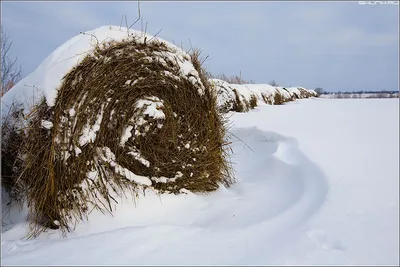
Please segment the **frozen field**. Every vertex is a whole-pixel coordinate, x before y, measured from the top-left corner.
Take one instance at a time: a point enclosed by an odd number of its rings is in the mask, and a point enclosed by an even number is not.
[[[66,239],[62,239],[57,231],[50,231],[33,240],[22,240],[28,228],[24,223],[24,213],[18,215],[13,212],[3,221],[9,226],[2,233],[2,265],[155,265],[217,265],[221,264],[250,265],[292,265],[327,264],[366,265],[399,264],[399,99],[303,99],[280,106],[263,105],[248,113],[230,113],[233,152],[232,159],[238,182],[228,189],[223,188],[209,195],[166,195],[158,196],[149,191],[136,201],[136,207],[128,199],[119,204],[113,217],[94,212],[90,215],[89,222],[81,223]]]

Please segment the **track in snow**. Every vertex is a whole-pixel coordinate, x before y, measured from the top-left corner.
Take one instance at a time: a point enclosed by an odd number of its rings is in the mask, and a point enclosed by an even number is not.
[[[323,174],[299,149],[295,140],[272,132],[264,132],[254,127],[232,129],[233,154],[232,158],[238,182],[228,189],[223,188],[207,196],[190,194],[186,195],[164,195],[160,197],[149,191],[145,197],[141,197],[135,207],[131,201],[126,200],[118,206],[114,217],[102,215],[98,213],[91,214],[88,222],[79,224],[74,233],[69,234],[68,239],[60,239],[56,231],[49,231],[35,240],[20,240],[27,228],[21,223],[3,234],[3,264],[153,264],[207,264],[252,263],[252,258],[259,262],[272,258],[278,242],[294,229],[313,215],[322,206],[327,190],[327,186]],[[68,251],[64,257],[57,256],[57,251]],[[211,258],[202,257],[208,253],[215,255]],[[178,253],[186,257],[178,257]]]

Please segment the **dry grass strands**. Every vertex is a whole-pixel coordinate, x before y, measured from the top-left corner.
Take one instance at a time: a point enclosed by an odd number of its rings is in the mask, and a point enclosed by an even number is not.
[[[300,90],[301,98],[305,98],[314,97],[314,95],[310,92],[302,88],[298,88],[299,92]]]
[[[245,99],[241,100],[240,96],[237,90],[235,89],[233,89],[233,91],[235,95],[235,100],[233,104],[233,111],[238,112],[247,112],[249,111],[248,106],[246,103]]]
[[[256,95],[252,94],[250,98],[249,105],[250,105],[250,109],[254,109],[257,105],[257,99]]]
[[[220,184],[228,186],[234,182],[226,148],[226,123],[216,107],[216,94],[211,89],[202,67],[197,50],[190,55],[179,52],[156,40],[146,43],[132,39],[122,42],[111,42],[98,47],[64,77],[53,108],[47,106],[44,100],[37,108],[30,121],[23,153],[26,158],[23,171],[18,175],[26,185],[33,237],[48,227],[69,231],[76,221],[85,218],[91,209],[96,208],[104,212],[112,212],[114,197],[130,189],[133,193],[151,186],[161,192],[178,193],[184,188],[193,192],[209,192],[217,189]],[[187,62],[195,69],[187,69]]]
[[[285,103],[283,102],[286,102],[279,91],[276,91],[276,92],[274,96],[274,105],[281,105]]]
[[[22,171],[23,165],[23,156],[21,153],[21,145],[24,141],[23,134],[16,129],[25,127],[22,125],[18,125],[18,122],[22,121],[21,116],[22,116],[21,107],[17,107],[13,105],[10,109],[10,113],[3,117],[1,133],[1,186],[9,195],[11,200],[15,200],[21,204],[24,199],[24,193],[25,189],[21,180],[18,175]]]

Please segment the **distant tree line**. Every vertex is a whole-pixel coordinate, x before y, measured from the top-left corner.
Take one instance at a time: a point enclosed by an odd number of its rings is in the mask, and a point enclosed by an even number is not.
[[[382,94],[380,93],[387,94],[395,94],[400,92],[398,91],[393,91],[395,90],[389,91],[391,90],[374,91],[368,91],[360,90],[358,91],[347,91],[341,92],[343,91],[333,92],[325,92],[322,94]]]
[[[361,90],[359,91],[355,91],[349,92],[351,91],[341,92],[342,91],[334,92],[324,92],[325,95],[329,95],[329,98],[345,99],[364,98],[399,98],[399,91],[386,91],[388,90],[380,91],[367,91]]]

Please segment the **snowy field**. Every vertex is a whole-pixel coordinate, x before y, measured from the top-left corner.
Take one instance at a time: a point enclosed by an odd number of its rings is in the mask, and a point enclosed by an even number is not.
[[[114,216],[92,213],[88,222],[80,223],[74,232],[63,239],[56,230],[51,230],[34,240],[22,240],[28,229],[23,223],[24,215],[10,214],[6,223],[12,228],[2,229],[2,265],[155,265],[218,265],[222,264],[249,265],[299,265],[317,264],[332,265],[367,265],[399,265],[399,99],[387,99],[331,100],[331,99],[301,99],[281,106],[263,105],[247,113],[230,113],[233,153],[232,159],[238,182],[228,189],[222,189],[209,195],[166,195],[158,196],[149,191],[136,201],[136,208],[131,200],[119,204]]]

